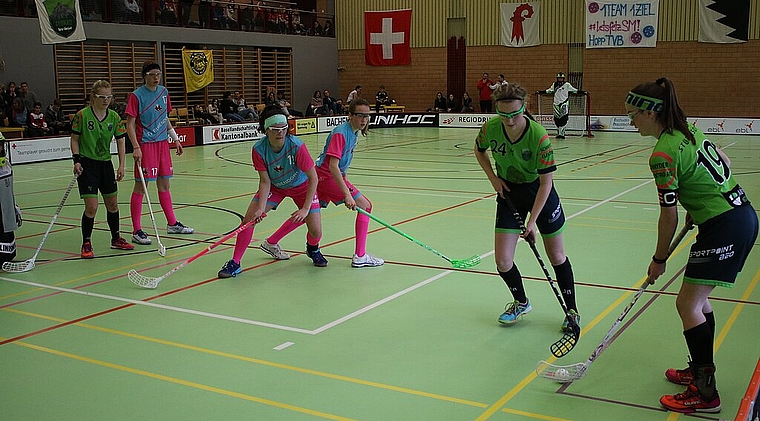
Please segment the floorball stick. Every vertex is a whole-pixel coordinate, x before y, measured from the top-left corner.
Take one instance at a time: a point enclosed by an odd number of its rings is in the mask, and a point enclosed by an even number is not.
[[[145,196],[147,201],[150,216],[154,230],[158,246],[158,254],[163,257],[166,255],[166,248],[161,242],[153,211],[143,172],[143,168],[138,164],[138,170],[144,191]]]
[[[451,263],[454,268],[469,268],[475,266],[480,263],[481,258],[478,254],[466,259],[451,259],[438,251],[401,231],[395,227],[383,221],[377,217],[361,208],[357,207],[356,209],[358,212],[367,216],[398,234],[430,251],[436,255]]]
[[[565,356],[572,350],[579,340],[581,329],[577,322],[571,316],[562,296],[541,257],[536,247],[534,239],[526,238],[528,243],[544,273],[565,315],[570,331],[564,333],[564,336],[550,346],[550,350],[553,355],[559,358]],[[512,213],[519,224],[521,232],[526,232],[526,228],[523,219],[507,195],[503,195],[505,200]]]
[[[613,324],[602,341],[595,349],[584,363],[580,363],[564,366],[553,365],[545,361],[540,361],[536,369],[536,373],[543,378],[562,383],[570,382],[581,379],[585,374],[590,365],[596,360],[609,345],[620,324],[641,296],[649,284],[649,279],[646,279],[640,286],[633,298]],[[686,223],[677,236],[671,243],[668,253],[668,258],[678,245],[693,227],[693,221],[689,218]]]
[[[16,273],[26,272],[35,268],[36,264],[36,259],[44,244],[49,234],[76,182],[77,176],[75,175],[71,180],[63,196],[42,239],[33,256],[28,260],[21,262],[4,262],[2,265],[2,269],[7,272]]]
[[[224,236],[195,255],[186,260],[163,275],[156,278],[143,275],[139,273],[134,269],[130,270],[127,275],[129,280],[139,286],[148,289],[155,289],[159,283],[176,272],[209,252],[226,241],[253,225],[257,221],[250,221]],[[262,218],[266,216],[262,214]]]

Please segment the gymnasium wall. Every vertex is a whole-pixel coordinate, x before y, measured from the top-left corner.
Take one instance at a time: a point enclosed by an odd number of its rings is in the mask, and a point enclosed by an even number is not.
[[[340,96],[344,98],[355,85],[363,85],[363,96],[372,102],[380,84],[385,85],[391,97],[410,111],[422,111],[432,106],[437,91],[446,93],[447,79],[447,19],[464,18],[467,48],[466,63],[455,64],[465,67],[468,93],[477,99],[476,82],[487,71],[493,80],[502,72],[508,81],[521,83],[529,92],[548,88],[558,71],[569,72],[571,44],[584,42],[585,0],[541,0],[541,46],[510,49],[499,45],[499,3],[516,1],[484,0],[336,0],[336,13],[339,66],[346,68],[339,73]],[[579,53],[583,77],[582,88],[591,92],[593,114],[622,115],[624,94],[637,84],[666,76],[675,82],[683,106],[689,116],[742,117],[760,116],[760,111],[751,102],[760,92],[760,24],[760,2],[751,2],[749,42],[738,44],[711,44],[698,42],[698,8],[696,0],[661,0],[657,48],[586,49],[581,46],[573,51]],[[413,9],[411,42],[413,62],[408,66],[373,67],[364,64],[363,11]]]
[[[147,41],[160,43],[175,43],[293,48],[293,108],[304,111],[314,91],[328,89],[334,92],[338,89],[337,59],[337,42],[335,38],[282,35],[252,32],[209,30],[92,22],[84,22],[87,39]],[[4,70],[0,69],[0,83],[28,81],[31,90],[35,92],[45,108],[55,99],[56,83],[53,46],[42,44],[38,20],[30,18],[0,17],[0,57],[5,63]]]

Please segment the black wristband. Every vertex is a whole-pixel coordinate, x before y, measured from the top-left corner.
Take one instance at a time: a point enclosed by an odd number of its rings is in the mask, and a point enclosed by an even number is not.
[[[656,258],[653,254],[652,259],[652,261],[657,264],[665,264],[667,260],[668,259],[660,259]]]
[[[74,164],[81,163],[81,158],[80,154],[72,154],[72,157]]]

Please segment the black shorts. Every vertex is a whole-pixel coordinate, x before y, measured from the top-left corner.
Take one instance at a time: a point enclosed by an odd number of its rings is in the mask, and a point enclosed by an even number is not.
[[[736,208],[710,219],[699,225],[699,232],[696,238],[696,242],[691,246],[689,257],[684,276],[684,282],[696,284],[729,287],[733,287],[736,278],[742,269],[758,235],[758,217],[752,205],[747,204]]]
[[[536,226],[543,237],[549,237],[561,233],[565,224],[565,218],[560,199],[553,185],[545,204],[536,221]],[[521,184],[507,183],[510,192],[506,193],[525,223],[528,212],[532,209],[541,181],[537,180],[531,183]],[[497,211],[495,227],[497,233],[521,233],[520,225],[506,201],[497,194]]]
[[[99,190],[103,197],[117,195],[117,185],[112,161],[100,161],[91,159],[83,156],[80,162],[83,169],[77,180],[81,198],[97,197]]]

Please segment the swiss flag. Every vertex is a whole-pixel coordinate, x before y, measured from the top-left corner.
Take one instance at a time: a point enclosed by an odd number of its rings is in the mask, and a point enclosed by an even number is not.
[[[365,12],[365,60],[367,65],[375,66],[406,65],[410,64],[411,60],[410,37],[411,17],[412,9],[385,11],[377,11]]]

